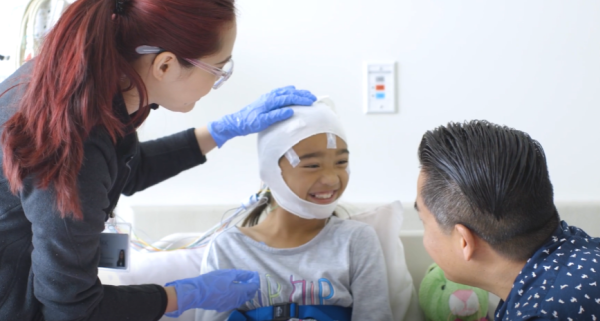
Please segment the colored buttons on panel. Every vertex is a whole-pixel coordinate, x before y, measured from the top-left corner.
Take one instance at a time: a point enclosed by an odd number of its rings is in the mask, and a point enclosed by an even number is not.
[[[378,99],[385,99],[385,85],[383,84],[377,84],[375,87],[375,98]]]
[[[387,62],[365,62],[364,67],[364,92],[363,96],[364,102],[364,109],[365,113],[375,113],[379,114],[384,113],[395,113],[395,61],[389,61]]]

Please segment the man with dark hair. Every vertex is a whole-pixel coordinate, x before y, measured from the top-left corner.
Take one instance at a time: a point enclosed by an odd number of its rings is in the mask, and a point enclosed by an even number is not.
[[[545,155],[541,145],[524,132],[482,121],[471,121],[463,123],[451,123],[428,132],[423,136],[418,153],[421,169],[415,206],[424,225],[424,245],[434,260],[444,271],[448,280],[481,288],[497,295],[502,299],[495,313],[495,320],[600,320],[600,239],[591,237],[578,228],[561,221],[553,200],[553,189],[549,177]]]

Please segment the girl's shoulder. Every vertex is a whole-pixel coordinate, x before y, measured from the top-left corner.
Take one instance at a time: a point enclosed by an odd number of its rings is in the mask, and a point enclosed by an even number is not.
[[[340,233],[356,235],[371,235],[376,236],[376,232],[372,226],[366,223],[348,218],[350,219],[343,219],[333,216],[330,220],[330,224],[335,225],[333,226],[337,231],[335,232]]]
[[[255,242],[249,237],[240,231],[238,227],[232,226],[223,231],[216,234],[211,237],[209,248],[213,250],[224,251],[229,251],[232,249],[241,247],[245,248]]]
[[[361,221],[355,220],[351,218],[340,218],[336,216],[332,216],[330,219],[330,223],[338,225],[342,228],[349,229],[367,229],[371,226],[370,225]]]
[[[212,242],[222,242],[230,240],[236,240],[240,238],[243,234],[236,226],[232,226],[227,228],[221,232],[216,233],[212,238]]]

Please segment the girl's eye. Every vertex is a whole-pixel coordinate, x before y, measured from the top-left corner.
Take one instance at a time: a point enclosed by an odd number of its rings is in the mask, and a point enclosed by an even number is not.
[[[317,164],[309,164],[302,167],[307,168],[308,168],[312,169],[317,168],[320,166]]]
[[[341,160],[340,162],[339,160],[337,164],[339,165],[343,165],[348,164],[348,160]]]

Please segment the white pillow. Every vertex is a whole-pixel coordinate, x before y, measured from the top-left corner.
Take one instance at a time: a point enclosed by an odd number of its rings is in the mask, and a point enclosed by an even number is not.
[[[389,294],[394,320],[404,320],[417,321],[424,320],[423,316],[418,304],[416,291],[414,287],[412,277],[408,269],[405,258],[403,245],[399,236],[403,220],[403,207],[399,201],[394,202],[352,216],[348,219],[364,222],[370,225],[375,229],[381,244],[385,260],[389,287]]]

